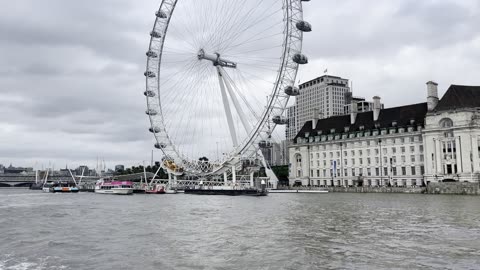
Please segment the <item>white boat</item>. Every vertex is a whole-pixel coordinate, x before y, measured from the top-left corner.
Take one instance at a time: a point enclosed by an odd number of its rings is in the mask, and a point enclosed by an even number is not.
[[[54,182],[48,182],[44,183],[42,188],[43,192],[52,192],[52,188],[51,190],[52,186],[53,188]]]
[[[94,193],[98,193],[103,194],[107,194],[128,195],[133,194],[133,183],[130,181],[121,181],[105,180],[101,179],[96,182]]]

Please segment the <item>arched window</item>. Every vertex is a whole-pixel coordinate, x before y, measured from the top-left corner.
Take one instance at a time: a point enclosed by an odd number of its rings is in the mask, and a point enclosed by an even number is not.
[[[445,128],[449,128],[453,127],[453,121],[449,118],[443,118],[439,123],[440,127]]]

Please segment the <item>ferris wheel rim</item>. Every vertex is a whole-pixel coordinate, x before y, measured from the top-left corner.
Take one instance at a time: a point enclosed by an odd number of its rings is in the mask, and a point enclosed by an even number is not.
[[[282,115],[286,108],[290,96],[281,94],[282,88],[288,86],[294,85],[298,66],[292,59],[295,54],[301,53],[303,35],[301,31],[297,32],[295,37],[291,27],[297,21],[303,20],[303,13],[301,0],[283,0],[284,31],[281,60],[281,65],[277,73],[274,86],[266,108],[263,112],[261,118],[248,135],[238,146],[230,151],[228,157],[223,159],[221,163],[215,164],[215,168],[206,174],[214,174],[228,166],[237,162],[239,155],[252,155],[258,151],[258,141],[266,137],[266,126],[274,109]],[[149,119],[151,128],[150,129],[155,137],[156,145],[163,153],[165,157],[169,158],[173,155],[184,163],[190,160],[177,150],[166,129],[164,124],[165,120],[162,110],[162,102],[160,96],[161,83],[160,76],[165,40],[167,36],[171,18],[173,17],[178,0],[163,0],[156,14],[156,18],[152,30],[147,56],[146,77],[146,89],[145,93],[147,104],[147,112]],[[156,73],[156,89],[149,88],[150,72],[152,58],[148,54],[151,51],[157,53],[158,63]],[[158,114],[164,130],[156,130],[155,118]],[[155,91],[158,101],[158,105],[151,101],[154,96],[150,96],[149,91]],[[158,108],[157,115],[148,114]],[[155,48],[151,45],[158,41],[159,46]],[[168,143],[169,150],[166,149],[165,143]],[[274,130],[277,124],[272,123]],[[197,171],[197,175],[205,174]],[[162,133],[163,138],[157,134]]]

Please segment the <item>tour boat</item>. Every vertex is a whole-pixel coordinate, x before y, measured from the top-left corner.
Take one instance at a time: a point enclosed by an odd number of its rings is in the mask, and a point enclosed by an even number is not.
[[[150,186],[146,186],[145,189],[145,193],[148,194],[164,194],[166,193],[164,185],[156,184],[157,185]]]
[[[51,192],[51,187],[52,187],[54,183],[52,182],[47,182],[45,183],[44,183],[42,188],[43,192]]]
[[[55,182],[51,185],[50,190],[50,192],[55,193],[75,193],[79,192],[79,188],[77,187],[76,183],[72,181],[67,181],[63,182],[59,181],[61,182]]]
[[[133,194],[133,183],[130,181],[123,181],[105,180],[101,179],[96,182],[94,193],[107,194],[111,194],[126,195]]]

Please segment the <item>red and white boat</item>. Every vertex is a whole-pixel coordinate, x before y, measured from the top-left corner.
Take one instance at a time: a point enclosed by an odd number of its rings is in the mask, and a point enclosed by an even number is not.
[[[155,184],[157,185],[149,186],[145,186],[145,193],[148,194],[164,194],[166,193],[165,186],[160,184]]]
[[[129,181],[123,181],[105,180],[101,179],[99,180],[98,180],[95,186],[95,193],[106,194],[128,195],[133,194],[133,182]]]

